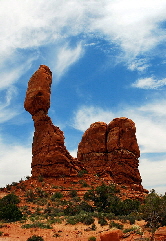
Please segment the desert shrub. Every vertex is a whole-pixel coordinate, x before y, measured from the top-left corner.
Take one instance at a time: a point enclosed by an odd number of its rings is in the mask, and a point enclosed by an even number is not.
[[[69,196],[72,197],[76,197],[77,195],[77,191],[76,190],[72,190],[69,192]]]
[[[88,241],[96,241],[96,237],[92,236],[88,238]]]
[[[83,177],[85,173],[86,174],[89,172],[87,170],[80,170],[78,173],[78,177]]]
[[[48,193],[41,189],[42,188],[37,187],[35,190],[37,195],[41,198],[43,198],[48,197]]]
[[[88,185],[87,182],[84,180],[80,180],[79,182],[81,185],[81,187],[89,187],[89,183]]]
[[[94,210],[92,206],[86,202],[84,201],[82,201],[79,205],[79,209],[82,210],[86,212],[93,212]]]
[[[134,233],[142,235],[143,233],[141,227],[135,225],[131,227],[123,230],[123,233],[134,232]]]
[[[105,215],[106,219],[111,220],[115,219],[115,214],[113,213],[106,213]]]
[[[80,210],[78,205],[70,204],[64,209],[64,214],[67,216],[76,216],[74,215],[79,214]]]
[[[9,192],[10,191],[12,186],[8,184],[7,183],[6,188]]]
[[[34,235],[30,237],[26,240],[29,241],[44,241],[44,239],[40,236],[39,236]]]
[[[23,216],[22,212],[20,211],[18,207],[14,204],[8,204],[4,206],[1,206],[0,211],[0,219],[8,222],[12,222],[21,220]]]
[[[53,227],[48,224],[46,224],[42,222],[35,222],[31,224],[26,224],[22,225],[22,228],[26,228],[26,229],[30,228],[34,228],[49,229],[53,229],[51,228]]]
[[[91,227],[91,228],[94,232],[97,228],[95,224],[93,223]]]
[[[109,213],[111,212],[118,216],[119,212],[119,208],[120,198],[119,198],[115,195],[118,191],[115,185],[108,185],[102,184],[102,185],[97,187],[96,189],[92,189],[88,191],[84,194],[84,200],[88,201],[93,201],[95,207],[98,212],[104,212]]]
[[[64,195],[60,192],[56,192],[51,196],[51,200],[54,201],[57,199],[61,199],[63,196]]]
[[[108,223],[104,216],[99,216],[98,221],[98,223],[102,226],[104,226],[108,224]]]
[[[137,200],[127,199],[123,201],[122,200],[120,207],[121,205],[120,210],[121,208],[120,215],[128,215],[132,212],[135,212],[139,210],[140,202]]]
[[[38,176],[38,181],[41,182],[45,181],[44,180],[44,177],[41,175]]]
[[[115,222],[113,220],[111,223],[110,221],[109,227],[112,228],[123,229],[123,225]]]
[[[48,216],[53,217],[63,216],[64,215],[63,210],[63,209],[59,207],[60,208],[56,207],[55,208],[51,206],[47,207],[44,211],[44,214],[47,214],[46,217],[50,217]]]
[[[79,222],[78,219],[74,216],[70,216],[66,218],[66,224],[69,224],[74,225],[78,223]]]
[[[82,212],[74,216],[70,216],[66,218],[66,220],[67,224],[71,224],[74,225],[80,222],[86,225],[90,225],[94,223],[94,219],[92,215],[88,213],[84,212]]]
[[[29,202],[33,202],[35,200],[36,196],[32,189],[30,189],[26,192],[25,197],[26,195],[26,200]]]
[[[0,206],[2,206],[10,204],[18,204],[20,202],[19,197],[12,193],[10,194],[9,194],[5,196],[1,199],[0,200]]]
[[[37,204],[38,205],[42,206],[46,205],[48,200],[46,199],[48,198],[38,198],[34,199],[33,203]]]
[[[0,236],[4,235],[3,234],[2,230],[1,232],[0,230]]]
[[[90,225],[94,223],[94,219],[93,216],[87,213],[87,214],[82,215],[80,219],[81,222],[86,225]]]
[[[135,224],[136,218],[136,216],[132,215],[128,215],[127,218],[129,220],[130,224]]]
[[[147,226],[151,228],[152,237],[152,241],[154,237],[154,233],[157,228],[161,226],[165,226],[166,224],[166,195],[162,196],[160,196],[154,191],[156,190],[152,190],[150,194],[146,197],[143,205],[141,205],[140,210],[140,211],[142,214],[143,219],[147,222]]]
[[[51,218],[47,221],[51,224],[55,224],[56,223],[61,224],[63,220],[63,218],[58,218],[60,217],[54,218],[55,217]]]

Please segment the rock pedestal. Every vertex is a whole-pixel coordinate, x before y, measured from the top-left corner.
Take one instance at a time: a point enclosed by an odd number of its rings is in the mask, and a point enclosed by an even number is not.
[[[75,164],[74,160],[67,150],[64,144],[64,136],[62,131],[56,126],[54,126],[50,118],[47,114],[50,106],[50,98],[52,78],[52,74],[50,70],[47,66],[41,65],[31,78],[28,84],[28,87],[24,104],[25,109],[31,114],[34,124],[35,129],[32,147],[32,176],[35,177],[41,175],[45,177],[68,176],[78,172],[75,171],[79,168]]]

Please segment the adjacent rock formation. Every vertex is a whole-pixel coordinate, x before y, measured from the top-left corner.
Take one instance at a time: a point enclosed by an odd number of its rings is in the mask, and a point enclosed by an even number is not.
[[[78,160],[82,163],[89,173],[101,175],[103,172],[107,172],[113,180],[117,183],[136,184],[141,185],[141,179],[138,168],[139,159],[140,153],[135,134],[136,130],[134,122],[127,118],[123,117],[121,118],[117,118],[112,121],[108,124],[101,122],[97,122],[91,125],[89,129],[85,132],[80,143],[78,147]]]
[[[84,166],[88,173],[92,173],[95,174],[104,171],[106,167],[107,161],[107,149],[106,145],[107,131],[107,124],[103,122],[97,122],[93,124],[91,124],[90,128],[86,130],[82,137],[82,141],[79,143],[78,150],[77,158]]]
[[[135,136],[136,130],[135,125],[133,121],[127,118],[121,117],[123,118],[116,118],[108,124],[107,143],[108,160],[108,164],[112,173],[113,180],[117,183],[121,183],[136,184],[140,185],[142,180],[138,169],[139,161],[138,159],[140,155],[139,147],[137,143],[136,134]]]
[[[35,129],[32,147],[32,152],[33,156],[32,161],[32,175],[33,177],[41,175],[45,177],[63,176],[67,176],[75,173],[78,168],[75,164],[75,162],[73,158],[66,149],[64,142],[64,136],[62,131],[56,126],[54,126],[50,118],[47,114],[48,110],[50,106],[50,98],[52,78],[52,74],[50,70],[47,66],[41,65],[31,78],[28,84],[28,87],[24,104],[25,109],[31,114],[34,122]]]

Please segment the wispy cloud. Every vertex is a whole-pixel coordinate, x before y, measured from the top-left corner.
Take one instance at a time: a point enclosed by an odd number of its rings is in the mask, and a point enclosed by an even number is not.
[[[72,48],[67,45],[64,46],[59,49],[56,58],[55,69],[56,77],[59,78],[67,71],[69,67],[75,63],[81,57],[83,53],[83,49],[82,48],[81,43],[74,48]]]
[[[148,77],[150,78],[146,78],[138,79],[134,84],[133,82],[132,87],[134,87],[142,89],[157,89],[166,85],[166,78],[158,80],[152,77]]]
[[[0,16],[0,21],[3,22],[0,33],[1,43],[0,50],[3,58],[5,58],[15,51],[17,48],[22,49],[35,48],[66,39],[67,41],[71,37],[79,36],[81,34],[90,38],[94,35],[99,38],[105,38],[109,42],[118,45],[129,59],[133,58],[147,51],[151,50],[164,41],[166,37],[165,31],[159,24],[166,20],[165,12],[166,8],[166,2],[162,0],[158,2],[154,0],[141,1],[133,0],[115,0],[110,2],[109,0],[95,1],[82,1],[78,0],[60,1],[61,0],[56,1],[50,0],[46,5],[44,0],[37,3],[32,0],[22,2],[19,0],[6,0],[1,3]]]

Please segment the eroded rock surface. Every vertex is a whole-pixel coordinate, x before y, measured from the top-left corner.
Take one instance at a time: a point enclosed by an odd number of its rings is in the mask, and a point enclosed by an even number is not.
[[[82,141],[79,143],[78,150],[78,156],[77,154],[78,159],[84,166],[88,173],[92,173],[95,174],[104,171],[107,163],[107,155],[106,142],[107,124],[103,122],[98,122],[91,124],[90,128],[88,128],[85,132],[82,137]]]
[[[32,116],[34,123],[35,130],[34,135],[32,147],[32,176],[35,177],[41,175],[45,177],[62,176],[68,176],[74,174],[78,168],[74,159],[69,153],[66,148],[64,144],[64,136],[62,131],[56,126],[54,126],[50,118],[47,114],[48,110],[50,106],[50,98],[52,78],[52,74],[50,70],[47,66],[41,65],[39,69],[34,73],[29,82],[25,100],[24,105],[25,108]]]
[[[124,117],[120,118],[116,118],[108,124],[101,122],[97,122],[91,125],[84,134],[80,143],[78,147],[78,160],[82,163],[89,173],[96,174],[100,175],[107,172],[113,180],[117,183],[134,184],[141,185],[141,179],[138,168],[139,163],[138,159],[140,155],[139,147],[137,143],[136,134],[135,136],[136,130],[134,122],[127,118]]]

